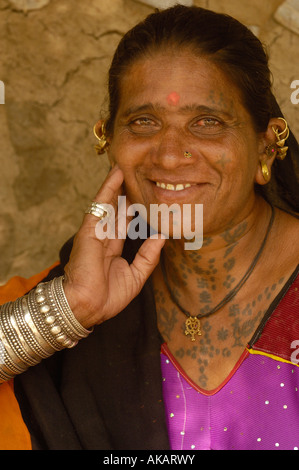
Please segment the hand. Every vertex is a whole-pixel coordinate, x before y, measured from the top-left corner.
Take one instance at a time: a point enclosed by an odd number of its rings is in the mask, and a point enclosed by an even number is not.
[[[165,239],[151,238],[144,241],[131,265],[121,256],[125,239],[112,239],[106,238],[101,240],[96,237],[95,228],[99,220],[95,215],[87,214],[84,218],[82,225],[74,240],[74,243],[69,262],[65,268],[64,290],[70,306],[78,321],[86,328],[99,324],[115,316],[127,306],[139,292],[159,261],[161,250],[165,243]],[[117,215],[117,203],[123,181],[123,173],[116,165],[110,172],[94,200],[100,203],[112,204]],[[130,220],[126,219],[126,227]]]

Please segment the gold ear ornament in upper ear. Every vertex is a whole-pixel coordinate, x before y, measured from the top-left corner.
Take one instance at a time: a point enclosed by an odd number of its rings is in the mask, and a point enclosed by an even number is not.
[[[101,135],[99,136],[96,131],[96,124],[93,128],[93,132],[95,136],[98,140],[99,141],[97,145],[94,147],[96,151],[97,154],[100,155],[104,154],[107,149],[108,149],[109,145],[108,141],[107,140],[106,133],[105,122],[103,122],[101,128]]]
[[[277,140],[276,144],[277,148],[277,158],[283,161],[286,156],[288,148],[285,144],[285,143],[288,138],[290,133],[287,122],[285,119],[280,117],[281,118],[277,118],[281,120],[285,123],[285,128],[284,130],[280,132],[272,126],[272,129],[275,134]]]

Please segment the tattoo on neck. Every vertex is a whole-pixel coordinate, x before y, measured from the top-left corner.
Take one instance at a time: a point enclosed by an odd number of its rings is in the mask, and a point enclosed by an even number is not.
[[[226,241],[229,246],[233,245],[243,236],[247,229],[248,225],[246,221],[237,226],[236,228],[226,230],[222,235],[221,233],[222,238]]]

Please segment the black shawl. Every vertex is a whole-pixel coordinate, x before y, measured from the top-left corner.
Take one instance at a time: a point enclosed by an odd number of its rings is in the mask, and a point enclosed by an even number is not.
[[[34,449],[55,450],[168,450],[169,446],[162,395],[162,383],[160,363],[160,350],[162,339],[157,328],[155,304],[150,279],[139,295],[118,316],[96,327],[89,337],[80,341],[75,348],[61,351],[19,376],[15,380],[15,393],[20,405],[23,417],[31,435]],[[46,280],[63,274],[63,269],[68,259],[72,244],[72,239],[61,250],[61,264],[51,272]],[[136,243],[128,240],[125,245],[124,255],[128,261],[132,260],[136,251]]]

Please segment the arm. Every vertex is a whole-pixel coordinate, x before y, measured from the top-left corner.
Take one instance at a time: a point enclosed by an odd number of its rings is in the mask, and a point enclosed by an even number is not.
[[[0,383],[12,378],[59,350],[75,346],[78,341],[90,334],[94,325],[102,323],[122,311],[140,291],[158,262],[161,250],[165,241],[160,239],[148,239],[143,243],[131,265],[121,256],[124,243],[124,239],[99,240],[96,236],[95,229],[98,219],[93,215],[87,214],[75,239],[69,262],[66,266],[64,275],[39,285],[25,296],[0,306]],[[114,205],[117,213],[116,201],[123,179],[122,172],[116,167],[111,172],[94,200]]]
[[[75,346],[80,339],[87,337],[90,331],[83,328],[74,316],[69,307],[64,292],[62,284],[63,276],[46,283],[41,283],[27,294],[13,302],[9,302],[1,306],[0,311],[0,383],[11,379],[16,375],[25,371],[28,367],[38,364],[41,360],[50,356],[63,348]]]

